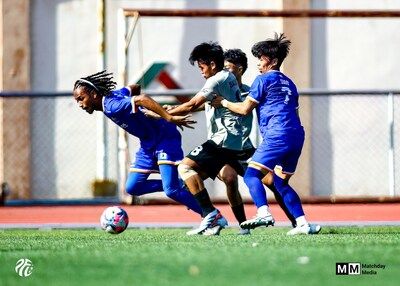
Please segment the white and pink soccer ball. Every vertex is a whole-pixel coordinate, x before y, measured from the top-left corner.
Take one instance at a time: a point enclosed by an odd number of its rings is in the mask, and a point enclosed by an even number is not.
[[[118,234],[124,231],[127,227],[129,223],[129,220],[127,212],[125,210],[118,206],[113,206],[105,209],[102,214],[100,218],[100,220],[101,228],[105,231],[112,234]]]

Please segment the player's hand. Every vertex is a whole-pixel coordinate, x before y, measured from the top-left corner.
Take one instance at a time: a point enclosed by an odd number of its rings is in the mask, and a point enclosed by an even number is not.
[[[211,106],[213,106],[215,108],[223,107],[222,106],[221,102],[224,98],[221,96],[216,96],[216,98],[215,96],[211,102]]]
[[[158,119],[156,120],[163,118],[160,115],[150,110],[146,109],[142,109],[143,114],[147,117],[149,118],[156,119]]]
[[[189,115],[181,116],[177,116],[179,115],[172,116],[170,122],[175,123],[182,131],[184,130],[183,127],[194,129],[193,124],[197,123],[197,121],[193,120],[191,114],[187,114]]]

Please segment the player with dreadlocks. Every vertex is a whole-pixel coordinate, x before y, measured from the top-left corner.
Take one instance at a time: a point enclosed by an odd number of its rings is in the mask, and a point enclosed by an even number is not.
[[[167,196],[194,211],[201,214],[201,210],[193,196],[186,190],[178,177],[177,165],[183,158],[183,152],[181,148],[181,136],[174,124],[191,128],[191,124],[196,123],[187,116],[172,116],[161,106],[147,95],[140,93],[140,85],[131,85],[115,90],[116,85],[111,74],[104,71],[92,75],[78,79],[74,84],[73,95],[79,106],[91,115],[95,111],[101,111],[115,123],[126,131],[140,140],[140,147],[137,153],[135,162],[131,165],[129,174],[126,184],[127,193],[138,196],[148,193],[164,191]],[[145,117],[144,108],[148,109],[160,115],[162,119],[156,120]],[[150,174],[160,172],[161,180],[148,180]]]

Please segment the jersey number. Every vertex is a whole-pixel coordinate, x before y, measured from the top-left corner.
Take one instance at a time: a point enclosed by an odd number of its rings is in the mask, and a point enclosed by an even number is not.
[[[190,155],[195,156],[197,156],[203,149],[203,147],[201,146],[199,146],[197,147],[190,152]]]

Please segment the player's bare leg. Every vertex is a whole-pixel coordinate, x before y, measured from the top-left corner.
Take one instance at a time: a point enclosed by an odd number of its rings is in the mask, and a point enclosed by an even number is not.
[[[200,206],[202,210],[202,214],[203,218],[199,227],[186,233],[189,235],[201,234],[206,235],[218,235],[221,230],[227,225],[227,221],[221,214],[218,209],[215,208],[212,203],[208,193],[204,185],[204,179],[207,178],[207,175],[200,171],[199,166],[192,160],[188,158],[184,158],[184,159],[178,167],[179,174],[184,181],[186,185],[189,190],[194,196],[196,200]]]
[[[226,187],[227,196],[229,204],[239,224],[239,225],[246,220],[246,218],[243,201],[240,193],[238,187],[238,176],[236,171],[229,165],[225,165],[218,174],[218,178],[223,181]],[[239,234],[243,235],[250,234],[250,230],[241,228]]]

